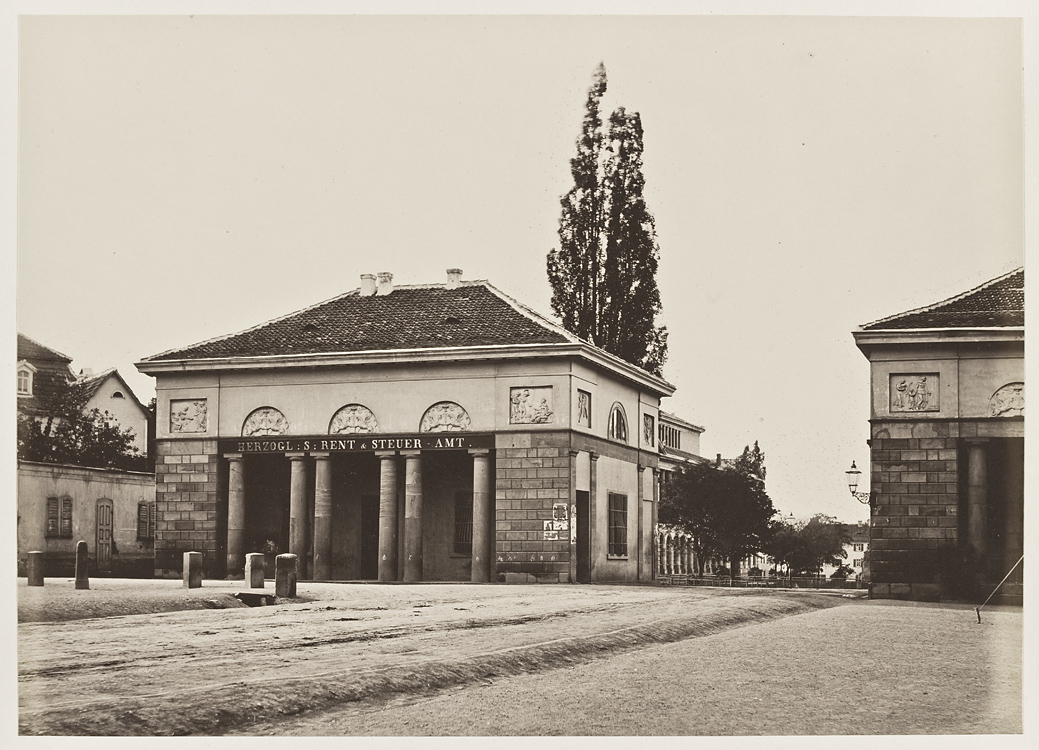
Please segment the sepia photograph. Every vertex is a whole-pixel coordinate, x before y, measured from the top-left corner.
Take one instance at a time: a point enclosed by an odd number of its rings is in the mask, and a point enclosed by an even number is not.
[[[4,15],[7,317],[17,395],[7,401],[8,597],[9,735],[61,743],[99,737],[298,738],[587,738],[813,744],[911,736],[945,744],[1025,747],[1036,707],[1024,613],[1026,498],[1035,494],[1025,423],[1026,161],[1035,18],[1025,3],[884,6],[868,3],[448,4],[10,2]]]

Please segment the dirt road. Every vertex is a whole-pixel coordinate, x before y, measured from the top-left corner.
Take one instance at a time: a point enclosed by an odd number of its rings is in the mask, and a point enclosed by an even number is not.
[[[251,609],[211,609],[21,624],[19,628],[19,722],[21,734],[167,735],[172,734],[640,734],[815,733],[819,726],[833,733],[889,731],[1020,731],[1020,610],[994,612],[978,627],[970,610],[885,605],[831,595],[653,587],[445,585],[352,586],[301,583],[300,592],[310,601]],[[133,600],[161,590],[150,584],[106,593],[129,612]],[[212,585],[210,597],[226,597],[233,584]],[[72,595],[51,586],[55,601]]]

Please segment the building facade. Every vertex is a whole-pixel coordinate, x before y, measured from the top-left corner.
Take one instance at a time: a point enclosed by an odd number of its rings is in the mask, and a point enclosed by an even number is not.
[[[869,570],[872,597],[932,599],[947,595],[965,594],[993,588],[1023,554],[1024,394],[1024,269],[1018,269],[949,300],[873,322],[854,332],[856,344],[870,362],[871,398],[870,433],[872,502],[871,506]]]
[[[183,551],[201,551],[207,577],[241,576],[246,552],[298,554],[301,578],[318,580],[582,582],[651,580],[654,575],[653,527],[656,519],[659,403],[675,389],[663,380],[588,344],[483,281],[461,281],[461,271],[450,269],[446,284],[394,286],[391,274],[363,275],[361,287],[331,300],[235,334],[146,358],[136,366],[156,378],[156,576],[179,575]]]

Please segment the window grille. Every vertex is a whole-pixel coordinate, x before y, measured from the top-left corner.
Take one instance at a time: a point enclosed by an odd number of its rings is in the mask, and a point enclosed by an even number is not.
[[[454,544],[453,548],[455,554],[472,555],[473,505],[473,494],[469,491],[457,491],[455,497],[454,534]]]
[[[619,493],[608,493],[608,556],[620,557],[627,556],[627,496]]]

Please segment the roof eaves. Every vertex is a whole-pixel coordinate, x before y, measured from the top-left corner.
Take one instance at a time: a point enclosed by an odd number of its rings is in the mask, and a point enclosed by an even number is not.
[[[31,343],[55,355],[59,358],[65,360],[70,363],[73,359],[68,356],[31,338],[21,333],[16,334],[25,339]]]

